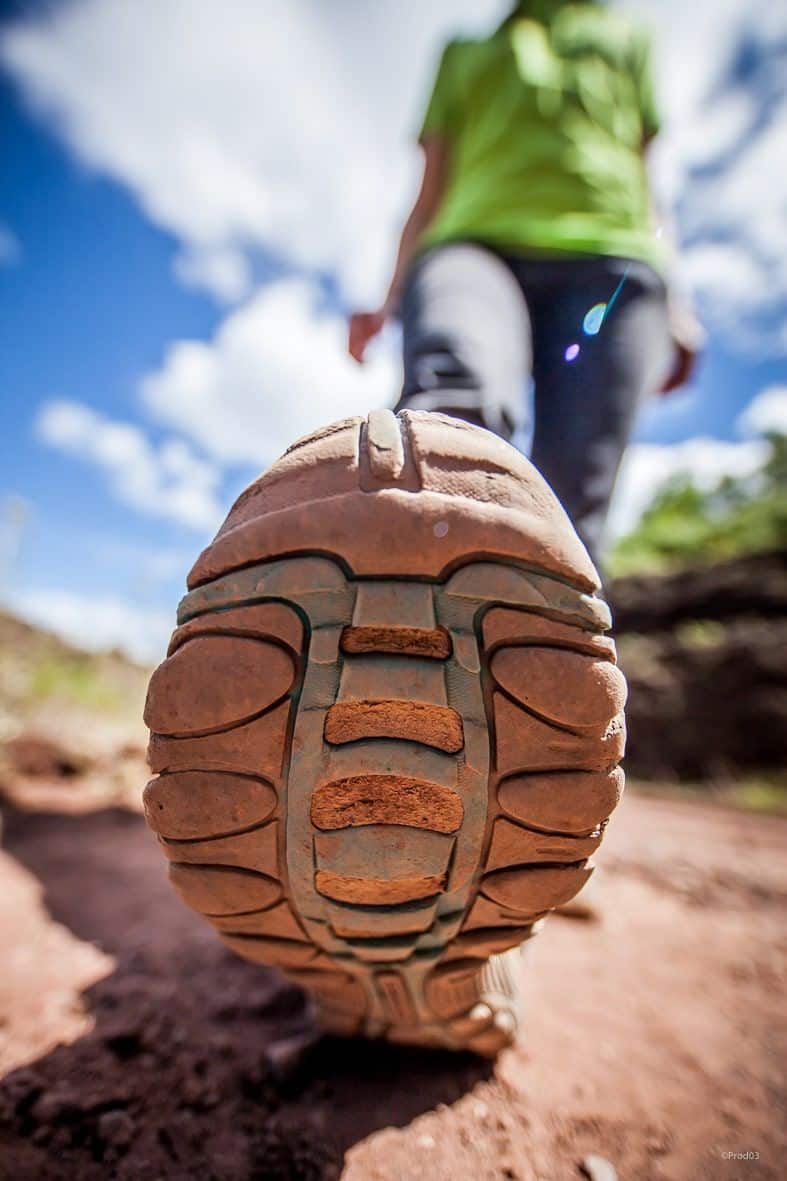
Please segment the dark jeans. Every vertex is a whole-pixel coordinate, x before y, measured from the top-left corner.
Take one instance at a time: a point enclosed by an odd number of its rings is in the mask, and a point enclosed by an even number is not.
[[[437,410],[479,423],[507,438],[532,426],[532,460],[552,486],[595,560],[620,460],[629,438],[640,397],[655,390],[669,367],[671,356],[664,283],[647,264],[606,257],[553,259],[503,255],[471,242],[438,247],[417,260],[407,280],[402,301],[404,384],[398,407]],[[582,319],[595,304],[609,301],[625,272],[625,280],[597,335],[585,335]],[[528,422],[527,391],[530,377],[534,384],[532,424]],[[566,360],[566,351],[573,344],[580,345],[576,359]]]

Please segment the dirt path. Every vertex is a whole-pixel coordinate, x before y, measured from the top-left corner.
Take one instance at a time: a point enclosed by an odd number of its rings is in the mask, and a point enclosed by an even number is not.
[[[530,1017],[521,1044],[492,1067],[470,1058],[329,1040],[293,1056],[312,1031],[300,995],[270,974],[225,954],[208,928],[183,907],[164,879],[162,861],[140,818],[119,809],[76,815],[6,811],[0,874],[0,936],[6,960],[0,982],[0,1177],[13,1181],[140,1179],[359,1181],[570,1181],[590,1152],[612,1161],[620,1181],[779,1181],[785,1174],[785,902],[787,822],[631,795],[614,820],[602,856],[601,924],[553,919],[532,946],[524,968]],[[760,1155],[736,1160],[724,1153]]]

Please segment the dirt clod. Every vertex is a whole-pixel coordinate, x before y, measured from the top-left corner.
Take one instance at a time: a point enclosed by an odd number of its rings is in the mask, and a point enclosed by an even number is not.
[[[126,1112],[121,1109],[111,1109],[99,1117],[98,1128],[98,1136],[108,1146],[118,1149],[126,1148],[134,1135],[135,1127],[134,1122]]]

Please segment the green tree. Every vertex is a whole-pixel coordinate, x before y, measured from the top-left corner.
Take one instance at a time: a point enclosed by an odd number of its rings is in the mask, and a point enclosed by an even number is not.
[[[687,477],[678,477],[661,490],[632,532],[618,541],[608,556],[607,569],[614,576],[630,573],[663,571],[691,564],[716,561],[742,554],[787,547],[787,435],[772,434],[767,437],[771,446],[769,458],[761,471],[748,478],[724,477],[712,490],[702,491]]]

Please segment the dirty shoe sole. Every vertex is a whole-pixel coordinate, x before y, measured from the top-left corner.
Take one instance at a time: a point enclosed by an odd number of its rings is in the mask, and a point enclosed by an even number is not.
[[[315,997],[324,1025],[336,1031],[494,1053],[513,1036],[516,1024],[516,951],[544,914],[574,896],[591,872],[590,859],[621,792],[625,694],[594,569],[559,504],[531,464],[491,433],[434,413],[380,411],[336,424],[298,442],[241,496],[191,574],[167,658],[152,676],[146,708],[153,779],[145,791],[146,816],[170,862],[170,877],[186,902],[206,916],[229,946],[246,958],[278,967]]]

